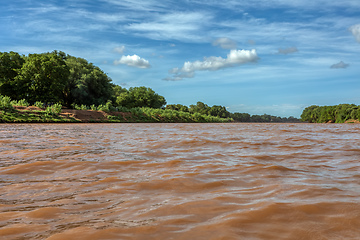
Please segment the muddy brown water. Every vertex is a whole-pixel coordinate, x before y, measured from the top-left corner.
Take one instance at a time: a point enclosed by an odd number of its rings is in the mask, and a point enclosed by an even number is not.
[[[46,239],[50,240],[93,239],[214,239],[360,239],[360,125],[350,124],[10,124],[0,124],[0,239]]]

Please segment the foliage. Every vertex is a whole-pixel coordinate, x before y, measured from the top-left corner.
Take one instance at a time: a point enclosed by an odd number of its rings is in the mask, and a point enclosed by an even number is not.
[[[198,113],[193,113],[180,111],[169,109],[163,109],[143,108],[139,108],[137,113],[135,114],[144,114],[147,116],[147,120],[149,121],[156,122],[200,122],[204,123],[209,122],[229,122],[233,120],[229,118],[223,118],[206,115]],[[139,112],[140,109],[141,112]]]
[[[94,104],[90,106],[90,109],[94,111],[98,110],[97,109],[96,105]]]
[[[30,104],[24,99],[22,99],[17,101],[15,100],[11,101],[11,104],[14,106],[19,106],[28,107]]]
[[[13,105],[11,103],[11,98],[8,96],[4,96],[0,95],[0,109],[3,110],[11,110],[13,109]]]
[[[45,110],[46,113],[52,115],[57,115],[61,113],[61,111],[62,105],[60,104],[55,104],[51,106],[48,106]]]
[[[231,117],[236,121],[241,122],[250,122],[251,116],[250,114],[246,113],[240,113],[236,112],[232,114],[231,113]]]
[[[165,109],[180,111],[185,112],[189,112],[189,108],[187,106],[180,104],[169,104],[171,105],[166,105]]]
[[[111,112],[117,111],[117,110],[114,106],[113,108],[112,101],[108,100],[106,103],[106,104],[99,105],[97,108],[98,111]]]
[[[79,110],[89,110],[89,107],[83,104],[79,105],[77,104],[73,104],[70,106],[74,109]]]
[[[223,118],[227,118],[231,117],[231,113],[227,111],[226,107],[217,105],[214,105],[211,107],[206,104],[202,102],[197,102],[197,104],[195,105],[190,105],[189,110],[190,113],[198,113],[200,114],[213,116]]]
[[[15,99],[25,99],[31,102],[40,101],[56,103],[55,102],[62,102],[62,94],[69,75],[69,69],[63,59],[55,53],[46,53],[44,54],[31,54],[27,57],[25,62],[15,78],[16,89],[18,93]]]
[[[112,97],[113,91],[113,84],[111,84],[111,79],[98,67],[93,65],[93,64],[82,58],[78,58],[68,55],[67,55],[65,60],[70,72],[68,80],[64,90],[64,94],[63,98],[66,106],[69,106],[74,103],[77,104],[91,105],[93,104],[97,105],[104,104]]]
[[[196,105],[190,105],[189,110],[190,113],[196,113],[205,114],[207,115],[210,108],[207,104],[204,103],[199,101]]]
[[[348,120],[351,119],[357,120],[360,119],[360,106],[356,106],[355,104],[340,104],[333,106],[321,106],[313,105],[308,107],[304,109],[301,115],[301,120],[305,122],[316,123],[324,123],[328,122],[343,123]]]
[[[44,107],[44,103],[40,101],[36,101],[34,105],[35,106],[39,108],[43,108]]]
[[[17,84],[15,79],[17,76],[19,71],[22,67],[25,61],[24,57],[17,53],[13,52],[0,52],[0,94],[2,94],[8,96],[13,99],[17,99],[18,92],[17,89]]]
[[[208,115],[215,116],[223,118],[227,118],[231,116],[230,112],[227,111],[226,107],[222,106],[215,105],[211,107],[208,111]]]
[[[120,86],[115,84],[111,84],[112,88],[112,96],[110,100],[113,102],[116,102],[117,98],[123,93],[127,93],[128,91],[127,89],[123,88]]]
[[[128,91],[120,93],[116,100],[116,105],[121,106],[128,108],[142,107],[159,108],[163,107],[166,103],[166,101],[164,97],[159,95],[152,90],[151,88],[147,88],[147,87],[142,86],[140,87],[131,87]]]

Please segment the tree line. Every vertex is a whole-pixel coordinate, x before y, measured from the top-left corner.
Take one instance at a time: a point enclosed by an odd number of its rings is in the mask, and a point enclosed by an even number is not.
[[[305,122],[316,123],[326,123],[330,122],[335,123],[343,123],[348,120],[360,120],[360,106],[353,104],[338,104],[340,105],[328,106],[321,106],[313,105],[308,107],[304,109],[301,115],[301,120]]]
[[[151,89],[143,86],[139,87],[131,87],[127,89],[113,83],[111,78],[98,67],[82,58],[72,56],[60,51],[54,51],[40,54],[30,54],[27,56],[14,52],[0,52],[0,95],[7,96],[16,101],[25,100],[32,104],[38,102],[49,104],[60,104],[69,108],[86,109],[92,109],[107,108],[116,109],[147,108],[173,110],[193,114],[198,114],[222,118],[231,118],[235,121],[242,122],[295,122],[300,120],[292,117],[288,118],[284,118],[268,115],[252,115],[245,113],[231,113],[223,106],[215,105],[211,107],[204,103],[198,102],[194,105],[186,106],[179,104],[174,104],[166,105],[166,99]]]
[[[260,115],[251,115],[247,113],[241,113],[237,112],[233,113],[229,112],[224,106],[214,105],[211,107],[206,104],[198,101],[196,105],[190,105],[189,107],[179,104],[175,104],[167,105],[166,108],[167,109],[193,113],[198,113],[217,117],[226,118],[231,118],[237,122],[300,122],[300,120],[294,117],[283,117],[274,116],[266,114]]]

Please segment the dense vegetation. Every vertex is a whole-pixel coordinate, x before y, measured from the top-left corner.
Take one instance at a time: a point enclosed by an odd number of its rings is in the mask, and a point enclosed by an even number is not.
[[[0,52],[0,94],[2,110],[7,111],[12,109],[10,105],[20,104],[50,106],[63,106],[68,108],[81,109],[101,110],[109,112],[119,111],[124,112],[132,112],[133,116],[137,116],[144,121],[189,122],[225,122],[229,121],[250,122],[298,122],[297,118],[283,118],[267,115],[252,115],[245,113],[231,113],[223,106],[215,105],[211,107],[204,103],[198,101],[196,105],[185,106],[180,104],[166,105],[165,98],[156,93],[152,89],[143,86],[126,89],[113,83],[111,79],[98,67],[84,59],[68,55],[63,52],[54,51],[49,53],[22,55],[15,52]],[[116,120],[115,115],[111,119]]]
[[[215,105],[211,107],[206,104],[198,101],[196,105],[190,105],[190,107],[185,106],[180,104],[167,105],[165,109],[170,109],[180,111],[193,113],[197,113],[224,118],[230,118],[237,122],[300,122],[300,120],[296,118],[292,117],[287,118],[283,118],[266,114],[260,115],[251,115],[247,113],[240,113],[236,112],[231,114],[226,108],[227,107]]]
[[[360,119],[360,106],[353,104],[339,104],[341,105],[329,106],[319,106],[313,105],[308,107],[304,109],[301,115],[301,120],[305,122],[316,123],[325,123],[329,122],[338,123],[343,123],[348,120],[356,120]]]

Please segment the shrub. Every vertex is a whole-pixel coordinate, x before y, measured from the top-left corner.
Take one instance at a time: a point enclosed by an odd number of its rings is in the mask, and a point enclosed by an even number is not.
[[[44,107],[44,103],[40,101],[36,101],[38,102],[35,102],[34,106],[38,107],[39,108],[43,108]]]
[[[74,104],[72,106],[73,109],[80,110],[88,110],[89,108],[89,107],[83,104],[82,105]]]
[[[127,108],[122,106],[119,106],[118,109],[119,112],[130,112],[130,109]]]
[[[30,104],[24,99],[22,99],[18,101],[15,100],[11,101],[11,105],[14,106],[19,106],[28,107]]]
[[[13,109],[13,105],[11,103],[11,98],[7,96],[4,96],[0,95],[0,109],[6,110],[7,109],[9,110]]]
[[[60,114],[61,112],[62,105],[57,103],[58,104],[55,104],[51,106],[47,107],[45,111],[46,113],[51,115]]]
[[[94,104],[90,106],[90,109],[96,111],[97,109],[97,108]]]

